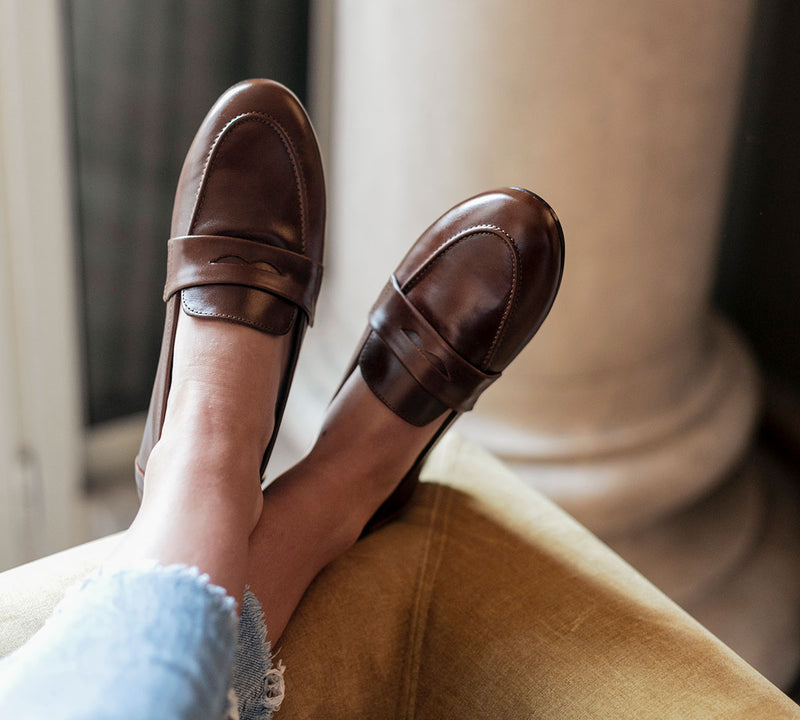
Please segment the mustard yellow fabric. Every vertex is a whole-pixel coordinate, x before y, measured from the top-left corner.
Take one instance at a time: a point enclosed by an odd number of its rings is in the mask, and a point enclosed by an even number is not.
[[[522,483],[489,454],[449,434],[425,468],[425,479],[407,512],[395,522],[363,540],[323,572],[309,590],[281,642],[287,687],[281,718],[379,718],[405,720],[559,718],[633,719],[800,718],[798,707],[571,518]]]
[[[424,480],[408,509],[396,521],[363,540],[323,572],[311,586],[281,640],[279,657],[286,665],[286,697],[278,718],[445,720],[451,718],[604,718],[699,718],[800,719],[799,708],[572,519],[522,483],[490,455],[450,433],[426,465]],[[112,537],[0,574],[0,656],[25,641],[44,620],[68,584],[95,567],[116,539]]]

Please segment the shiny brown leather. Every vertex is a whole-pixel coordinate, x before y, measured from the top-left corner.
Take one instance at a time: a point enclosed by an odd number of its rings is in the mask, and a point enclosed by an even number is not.
[[[312,126],[298,99],[282,85],[266,80],[251,80],[237,84],[221,96],[205,118],[189,150],[181,172],[174,204],[164,299],[167,305],[161,352],[144,435],[136,463],[137,484],[140,491],[148,456],[160,436],[169,391],[176,323],[179,312],[243,324],[270,334],[286,336],[285,369],[275,411],[275,429],[262,463],[263,473],[277,433],[306,326],[313,321],[314,308],[321,280],[325,209],[325,190],[321,158]]]
[[[401,263],[374,305],[370,318],[371,331],[357,360],[363,376],[377,396],[406,421],[423,426],[448,410],[462,412],[471,408],[482,391],[493,382],[529,341],[548,313],[558,291],[563,265],[563,234],[554,212],[543,200],[525,190],[509,188],[478,195],[450,210],[426,230]]]
[[[422,461],[444,431],[460,414],[472,408],[481,393],[495,380],[535,334],[552,306],[560,284],[564,259],[563,231],[553,210],[540,197],[520,188],[504,188],[473,197],[451,209],[426,230],[400,264],[371,311],[367,335],[355,361],[372,392],[399,417],[418,427],[448,413],[435,437],[367,528],[372,529],[390,516],[411,496]]]

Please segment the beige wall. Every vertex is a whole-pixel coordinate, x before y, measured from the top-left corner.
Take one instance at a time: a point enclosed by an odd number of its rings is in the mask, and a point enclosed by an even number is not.
[[[9,0],[0,5],[0,346],[0,569],[64,548],[85,537],[76,497],[82,477],[82,453],[74,270],[66,143],[67,128],[62,79],[61,33],[56,3]]]

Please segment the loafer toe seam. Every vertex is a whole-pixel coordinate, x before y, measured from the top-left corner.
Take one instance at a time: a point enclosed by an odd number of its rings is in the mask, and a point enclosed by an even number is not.
[[[305,189],[305,179],[297,157],[294,144],[289,134],[280,122],[272,116],[260,112],[254,111],[239,114],[227,123],[213,141],[204,166],[195,200],[194,208],[187,234],[192,234],[192,230],[204,204],[207,187],[207,181],[219,151],[223,144],[231,135],[231,131],[234,127],[247,121],[255,121],[270,127],[278,137],[283,145],[292,167],[299,205],[301,253],[305,255],[306,249],[307,221],[306,214]]]

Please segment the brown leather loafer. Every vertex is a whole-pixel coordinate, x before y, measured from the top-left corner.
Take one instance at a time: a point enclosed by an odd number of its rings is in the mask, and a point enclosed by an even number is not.
[[[450,210],[426,230],[397,268],[372,309],[364,341],[344,379],[358,366],[370,390],[402,420],[421,427],[444,415],[442,425],[390,497],[382,504],[365,529],[366,534],[387,521],[408,501],[417,483],[421,466],[430,450],[460,414],[472,408],[480,395],[527,344],[547,316],[559,288],[563,268],[564,244],[560,223],[550,206],[531,192],[517,188],[505,188],[475,196]]]
[[[312,125],[296,96],[280,84],[265,80],[251,80],[237,84],[222,95],[205,118],[189,150],[181,172],[174,204],[165,291],[166,317],[160,357],[144,435],[136,463],[137,486],[141,496],[147,460],[161,433],[171,381],[175,329],[179,312],[242,324],[269,334],[286,337],[286,364],[275,410],[275,428],[262,460],[262,475],[269,458],[281,420],[305,330],[312,321],[321,280],[325,209],[325,191],[321,158]]]

